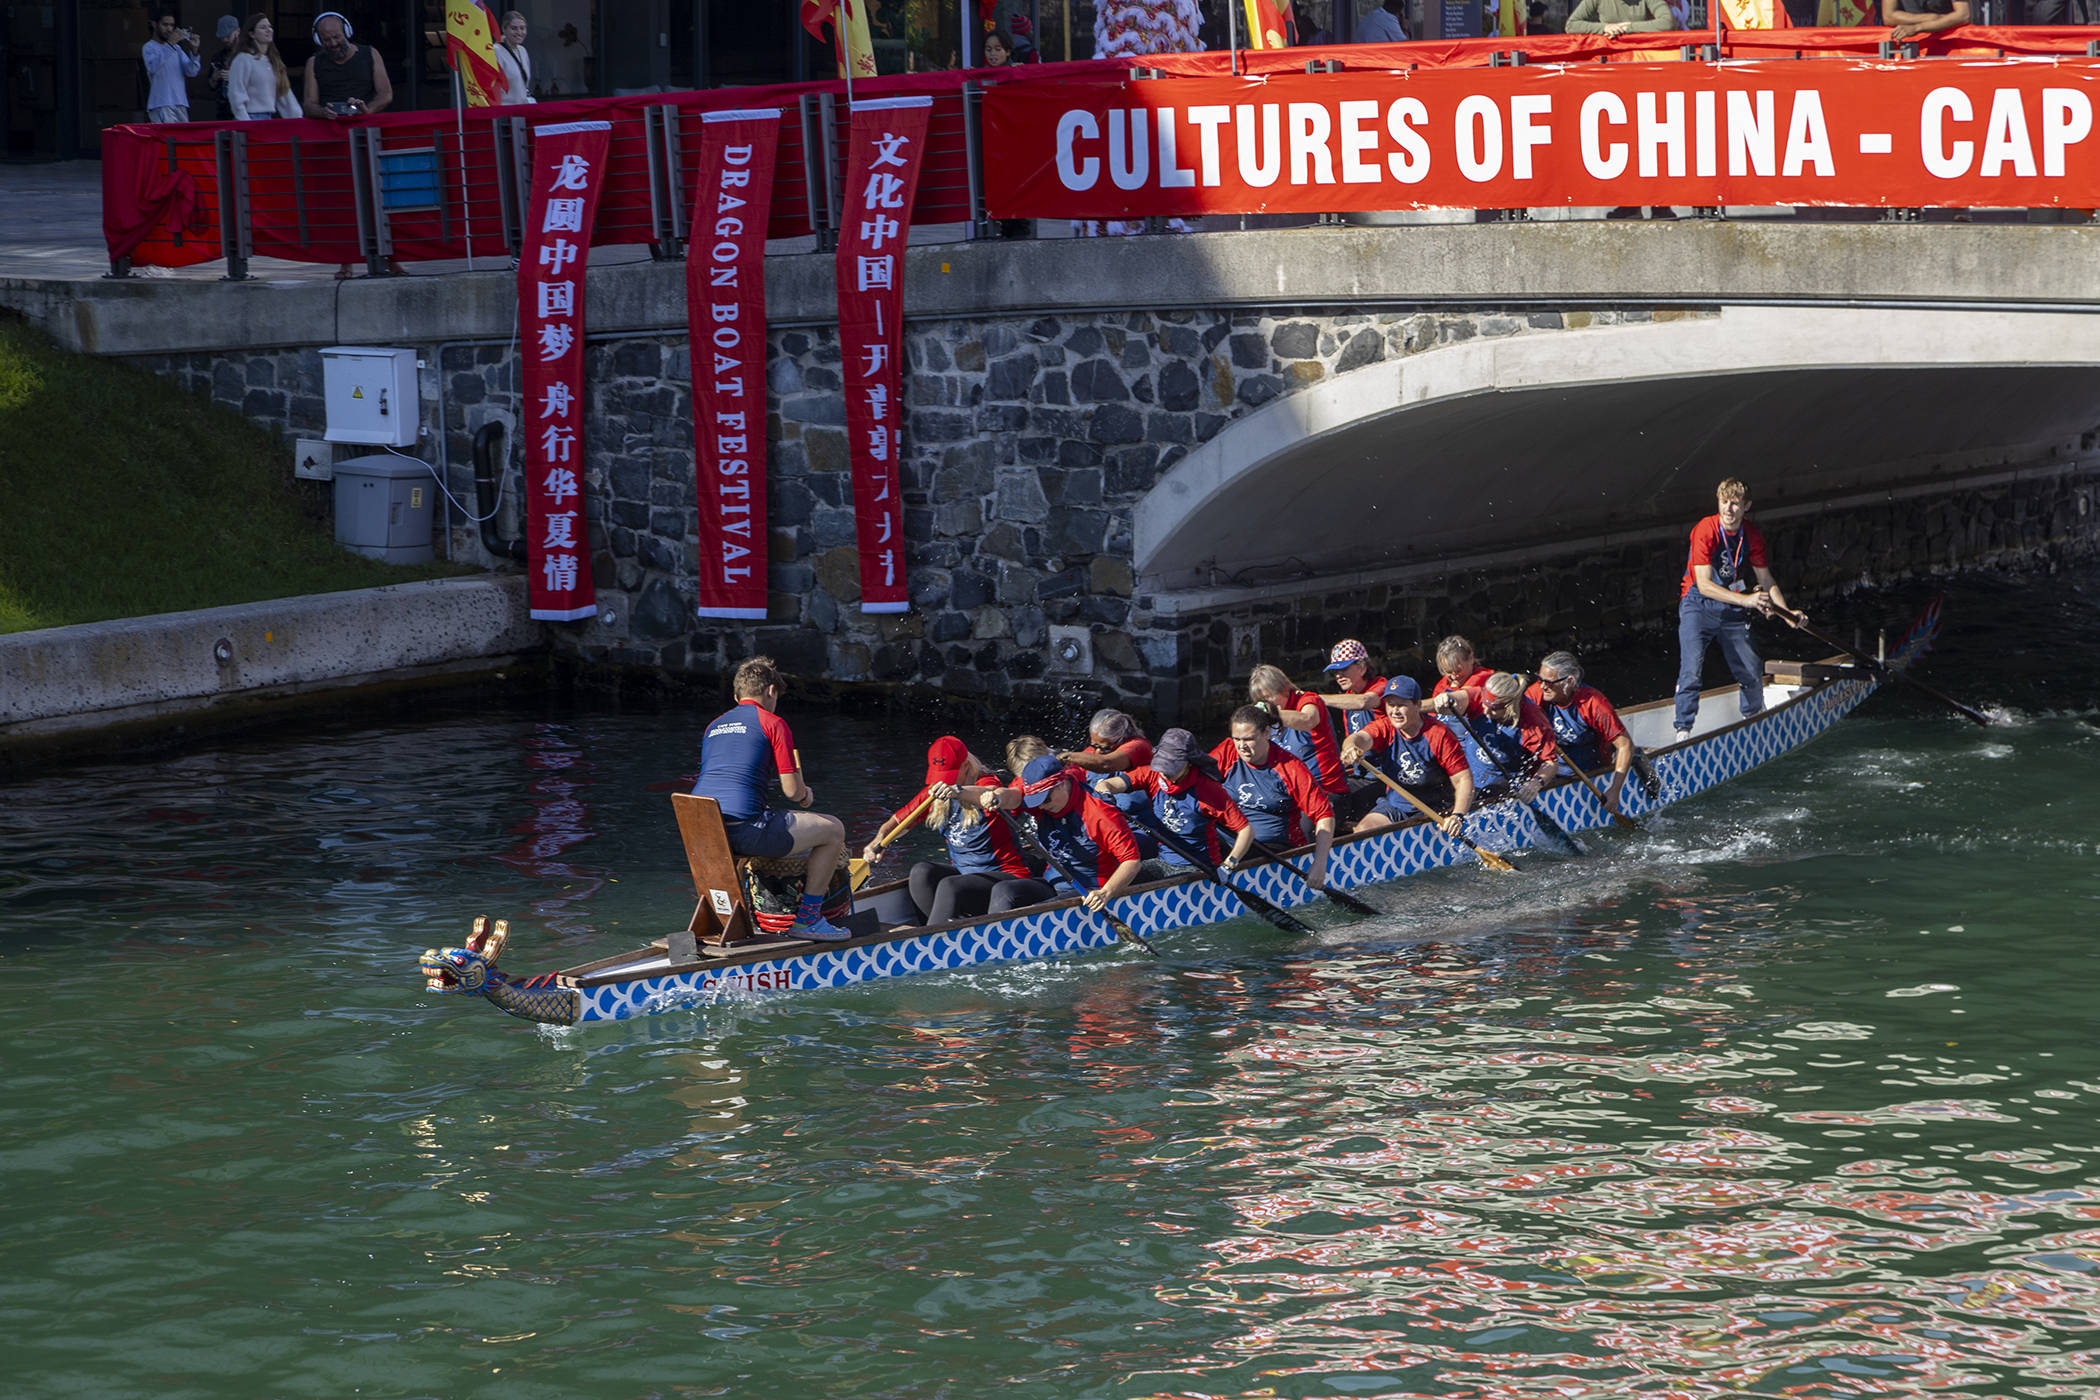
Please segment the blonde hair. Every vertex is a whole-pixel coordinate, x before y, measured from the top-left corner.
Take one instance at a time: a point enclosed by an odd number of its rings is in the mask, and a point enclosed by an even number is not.
[[[1749,491],[1745,483],[1739,479],[1731,477],[1720,482],[1716,488],[1717,500],[1727,502],[1747,502],[1749,498]]]
[[[955,804],[955,798],[935,798],[929,804],[921,824],[927,829],[938,832],[947,826]],[[963,803],[962,823],[965,827],[978,824],[988,819],[982,809],[971,803]],[[984,766],[974,753],[968,753],[963,771],[958,773],[958,778],[962,777],[973,763],[982,773]]]
[[[1287,695],[1295,688],[1287,674],[1279,667],[1267,664],[1255,666],[1250,674],[1248,686],[1250,698],[1260,700]]]
[[[1004,755],[1008,771],[1016,777],[1031,759],[1053,752],[1046,742],[1033,734],[1023,734],[1016,737],[1006,745]]]
[[[1469,640],[1460,635],[1452,634],[1441,640],[1436,651],[1436,663],[1440,674],[1451,675],[1460,660],[1476,657],[1476,652]]]
[[[1485,682],[1484,690],[1498,701],[1508,701],[1520,695],[1523,689],[1522,682],[1513,674],[1506,672],[1496,672]]]

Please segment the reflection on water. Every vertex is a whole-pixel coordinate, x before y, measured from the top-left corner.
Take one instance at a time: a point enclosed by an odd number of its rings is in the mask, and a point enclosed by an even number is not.
[[[14,996],[0,1122],[0,1304],[10,1325],[11,1393],[110,1397],[747,1395],[765,1386],[860,1396],[1895,1396],[2089,1396],[2100,1381],[2100,1148],[2093,1129],[2100,1064],[2090,986],[2100,741],[2089,700],[2095,627],[2070,584],[2043,598],[1985,592],[1989,652],[1943,658],[1937,675],[2005,720],[1984,733],[1890,695],[1804,753],[1566,860],[1529,859],[1514,878],[1455,868],[1376,893],[1390,914],[1361,922],[1321,909],[1311,938],[1248,923],[1163,937],[1157,965],[1118,952],[787,998],[741,998],[621,1026],[551,1031],[421,991],[414,959],[481,912],[512,919],[521,971],[620,951],[685,920],[693,896],[664,796],[691,770],[694,716],[525,707],[369,729],[349,723],[147,764],[79,768],[11,786],[0,801],[0,972]],[[798,734],[824,803],[865,833],[918,778],[923,727],[804,720]],[[2002,665],[2001,649],[2036,635],[2073,648],[2048,667]]]

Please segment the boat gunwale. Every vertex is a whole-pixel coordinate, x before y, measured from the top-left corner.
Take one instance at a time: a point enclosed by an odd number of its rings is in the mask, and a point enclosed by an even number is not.
[[[753,964],[800,959],[845,949],[875,947],[886,943],[966,930],[1074,907],[1082,901],[1080,896],[1068,896],[1000,912],[933,925],[901,925],[836,943],[786,939],[764,939],[720,949],[718,954],[623,975],[613,970],[640,961],[667,957],[668,949],[658,943],[563,968],[550,975],[556,985],[581,991],[612,985],[701,972],[727,972]],[[1847,673],[1799,686],[1783,701],[1680,742],[1645,750],[1650,754],[1663,755],[1690,748],[1767,721],[1836,685],[1879,680],[1871,670],[1855,666]],[[1372,831],[1341,834],[1331,843],[1334,849],[1426,825],[1431,819],[1420,815]],[[1208,881],[1203,871],[1192,868],[1167,878],[1131,886],[1121,897]],[[1240,866],[1244,871],[1282,862],[1313,849],[1309,842],[1280,852],[1280,860],[1258,857]],[[1656,711],[1674,704],[1674,695],[1616,711],[1622,716]],[[1541,788],[1542,795],[1584,781],[1572,774],[1557,777]],[[1730,684],[1701,691],[1700,700],[1736,693],[1740,687]],[[1831,664],[1845,659],[1840,656],[1809,664]],[[875,888],[894,888],[899,880]]]

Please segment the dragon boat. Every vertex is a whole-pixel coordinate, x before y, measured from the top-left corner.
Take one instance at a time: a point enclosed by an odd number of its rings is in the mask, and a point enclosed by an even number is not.
[[[774,871],[775,913],[764,911],[766,885],[752,864],[731,855],[712,801],[680,794],[672,797],[700,902],[687,926],[645,947],[534,977],[517,979],[498,969],[508,927],[480,916],[463,946],[428,950],[420,960],[428,991],[474,995],[519,1018],[558,1026],[625,1020],[731,998],[825,988],[1003,962],[1031,961],[1108,947],[1121,935],[1074,897],[946,925],[882,927],[871,909],[841,913],[856,934],[849,942],[818,943],[780,938],[779,890],[791,904],[799,873]],[[1763,712],[1738,718],[1735,685],[1704,691],[1692,737],[1676,742],[1670,698],[1620,711],[1622,722],[1652,766],[1654,783],[1624,785],[1621,810],[1633,818],[1701,793],[1798,748],[1830,728],[1930,648],[1939,628],[1938,602],[1921,614],[1899,646],[1873,660],[1842,656],[1815,662],[1767,661]],[[1475,861],[1475,854],[1420,817],[1395,827],[1335,838],[1328,863],[1328,883],[1343,890],[1396,881],[1425,871]],[[1231,888],[1193,869],[1164,880],[1133,886],[1112,907],[1140,938],[1227,921],[1250,913]],[[1474,812],[1468,834],[1482,848],[1509,854],[1549,842],[1531,808],[1509,800]],[[1612,818],[1582,779],[1570,775],[1545,787],[1535,805],[1567,832],[1606,827]],[[1289,909],[1320,897],[1294,871],[1271,861],[1249,863],[1228,878],[1274,905]],[[866,902],[890,885],[862,891]]]

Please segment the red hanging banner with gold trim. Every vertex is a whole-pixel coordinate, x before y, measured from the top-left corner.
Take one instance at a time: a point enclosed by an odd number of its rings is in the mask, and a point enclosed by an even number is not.
[[[898,462],[902,422],[899,368],[903,259],[929,120],[931,98],[909,97],[858,102],[851,110],[845,207],[836,256],[840,341],[862,592],[862,612],[897,613],[908,610]]]
[[[758,620],[767,616],[766,470],[767,458],[765,253],[780,120],[780,109],[705,112],[691,215],[686,265],[698,514],[698,617]]]
[[[585,474],[584,410],[585,266],[599,198],[604,184],[610,138],[609,122],[588,121],[539,126],[534,129],[531,192],[518,271],[522,396],[520,429],[525,445],[528,565],[531,617],[543,620],[578,620],[596,614],[584,496]]]

